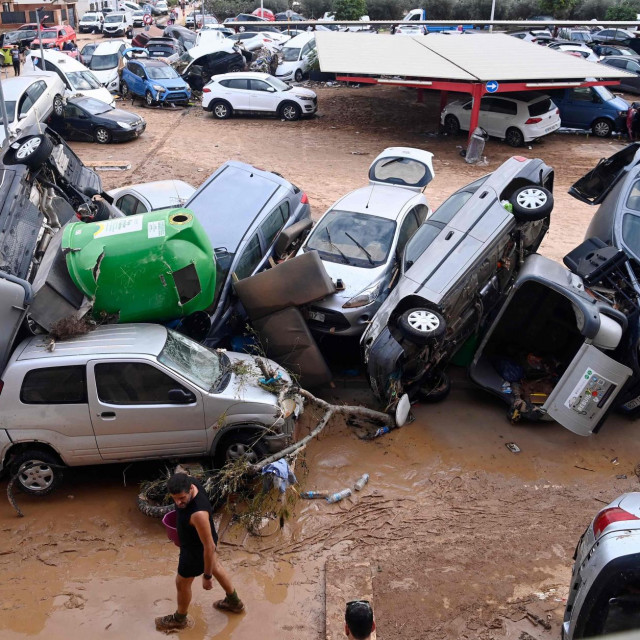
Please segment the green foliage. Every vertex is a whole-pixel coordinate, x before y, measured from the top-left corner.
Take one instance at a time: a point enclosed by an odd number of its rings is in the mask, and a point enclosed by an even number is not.
[[[629,20],[636,20],[639,12],[640,14],[640,3],[632,0],[623,0],[623,1],[607,8],[605,15],[605,20],[616,20],[620,21]]]
[[[334,0],[333,9],[336,14],[336,20],[358,20],[363,15],[367,14],[367,9],[366,0]]]
[[[558,19],[564,19],[569,17],[574,8],[577,4],[577,0],[540,0],[539,5],[540,11],[544,14],[551,15]]]
[[[314,19],[321,18],[324,13],[332,10],[333,0],[301,0],[300,13],[307,18]]]
[[[371,20],[390,20],[397,19],[404,16],[406,13],[405,9],[407,5],[406,0],[366,0],[366,11],[363,13],[370,16]]]

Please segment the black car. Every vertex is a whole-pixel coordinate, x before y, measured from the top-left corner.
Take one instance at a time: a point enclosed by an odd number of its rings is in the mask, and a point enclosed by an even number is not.
[[[146,122],[139,116],[124,110],[114,108],[101,101],[87,97],[74,97],[67,100],[62,117],[52,116],[48,125],[66,140],[93,141],[103,144],[129,140],[136,138],[142,134],[146,127]]]
[[[184,53],[173,65],[184,80],[193,90],[202,91],[203,87],[208,83],[212,76],[224,73],[242,71],[245,67],[245,59],[237,47],[233,47],[233,51],[218,51],[202,55],[196,58],[192,58],[189,52]]]
[[[177,55],[178,56],[182,55],[186,50],[186,49],[180,41],[172,37],[155,37],[148,40],[145,47],[149,53],[149,57],[154,58],[166,58]]]
[[[28,45],[31,45],[32,41],[37,38],[37,30],[17,30],[15,31],[4,32],[1,44],[2,46],[13,45],[17,45],[21,51]]]
[[[169,25],[164,30],[163,35],[167,37],[173,38],[181,42],[185,49],[187,50],[195,46],[197,37],[195,33],[185,27],[178,25]]]

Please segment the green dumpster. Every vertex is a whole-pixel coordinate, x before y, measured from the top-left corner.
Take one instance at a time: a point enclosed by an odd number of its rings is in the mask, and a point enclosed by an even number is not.
[[[68,224],[63,231],[62,248],[69,273],[74,283],[94,303],[94,313],[119,314],[119,322],[169,321],[208,308],[214,300],[216,267],[212,245],[205,231],[192,213],[185,209],[167,209],[93,223],[76,222]]]

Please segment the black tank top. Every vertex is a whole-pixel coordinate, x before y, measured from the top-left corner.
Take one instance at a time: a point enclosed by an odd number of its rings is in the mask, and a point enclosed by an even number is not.
[[[204,548],[197,531],[196,527],[190,524],[191,515],[196,512],[205,511],[209,514],[209,520],[214,541],[217,546],[218,538],[213,521],[211,504],[201,483],[194,478],[191,483],[197,487],[198,492],[185,508],[177,508],[177,528],[181,549],[199,553],[203,553]]]

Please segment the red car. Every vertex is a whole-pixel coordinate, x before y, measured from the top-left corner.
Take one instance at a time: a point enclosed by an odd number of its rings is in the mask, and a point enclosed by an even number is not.
[[[43,48],[57,48],[61,50],[66,42],[71,42],[75,43],[76,39],[76,33],[72,27],[68,25],[54,25],[40,30],[40,38],[36,38],[31,45],[32,48],[39,47],[41,39],[42,41]]]

